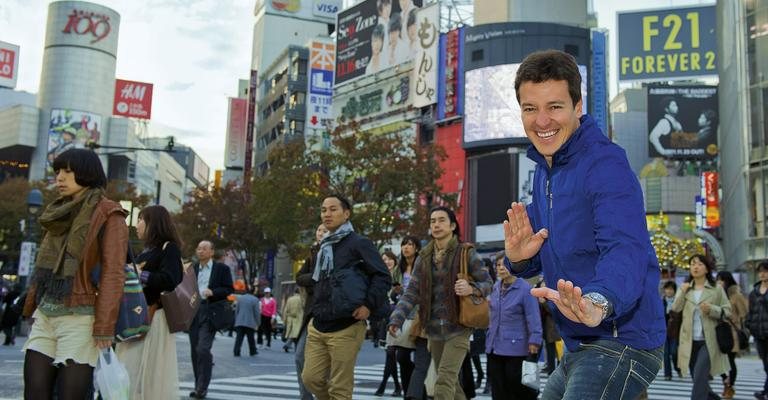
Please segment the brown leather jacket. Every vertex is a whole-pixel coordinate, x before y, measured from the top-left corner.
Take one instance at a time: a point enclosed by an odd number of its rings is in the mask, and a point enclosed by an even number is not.
[[[79,269],[76,274],[71,295],[65,301],[66,306],[77,306],[94,305],[95,319],[92,335],[100,337],[113,337],[125,280],[124,267],[126,260],[128,237],[128,230],[125,220],[127,213],[118,203],[103,197],[96,207],[90,221],[90,227],[86,237],[86,243]],[[30,317],[37,307],[35,296],[35,286],[31,285],[28,291],[23,312],[24,317]],[[97,290],[91,279],[91,273],[98,264],[102,265],[100,281]]]

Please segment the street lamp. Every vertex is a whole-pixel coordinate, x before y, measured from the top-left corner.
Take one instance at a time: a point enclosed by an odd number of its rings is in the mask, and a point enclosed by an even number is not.
[[[31,189],[27,197],[28,215],[25,233],[25,239],[21,245],[20,257],[18,267],[18,276],[23,287],[26,286],[26,277],[30,274],[31,270],[34,265],[34,260],[36,253],[37,237],[36,233],[37,225],[37,217],[43,206],[43,196],[41,191],[37,189]]]

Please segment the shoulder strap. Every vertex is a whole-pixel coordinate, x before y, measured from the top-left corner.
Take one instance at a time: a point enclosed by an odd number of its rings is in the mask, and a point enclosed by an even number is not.
[[[469,256],[469,251],[473,246],[467,243],[461,243],[460,266],[460,272],[467,280],[472,281],[471,277],[468,272]]]

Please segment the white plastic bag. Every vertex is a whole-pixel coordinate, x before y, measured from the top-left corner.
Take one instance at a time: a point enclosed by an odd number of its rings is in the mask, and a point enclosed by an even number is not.
[[[129,376],[125,367],[117,358],[111,347],[108,352],[105,350],[100,352],[98,363],[94,373],[94,379],[96,390],[98,390],[104,400],[129,400],[130,384]]]
[[[523,361],[522,368],[522,374],[521,383],[535,390],[539,390],[540,385],[539,368],[539,364],[535,361],[529,361],[525,360],[527,361]]]

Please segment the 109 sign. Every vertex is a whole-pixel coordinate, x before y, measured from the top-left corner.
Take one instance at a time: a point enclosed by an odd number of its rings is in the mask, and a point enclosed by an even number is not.
[[[62,33],[70,34],[85,35],[90,34],[94,38],[90,41],[90,45],[100,41],[108,36],[111,31],[109,16],[97,14],[93,12],[73,9],[71,14],[68,17],[67,23]]]

